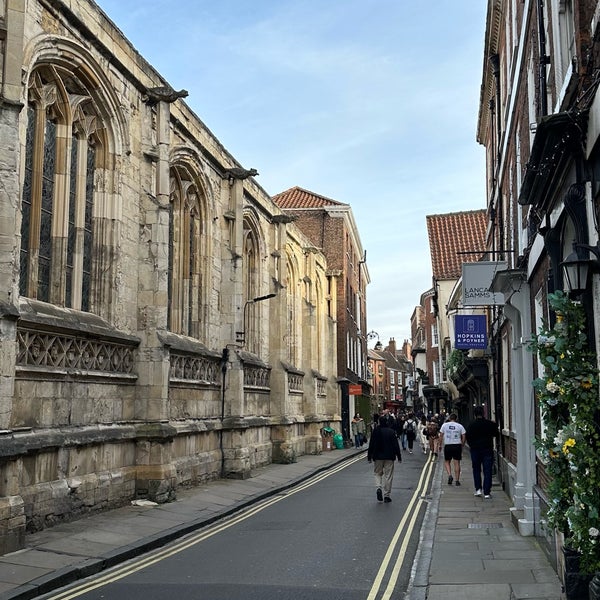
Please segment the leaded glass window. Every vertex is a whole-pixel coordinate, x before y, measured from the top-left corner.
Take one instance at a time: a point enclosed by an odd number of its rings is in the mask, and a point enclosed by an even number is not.
[[[50,300],[50,279],[52,256],[52,226],[53,208],[54,180],[56,157],[56,125],[47,117],[45,130],[41,205],[40,234],[38,260],[38,281],[37,298],[46,302]]]
[[[170,216],[169,223],[168,300],[167,315],[169,329],[173,332],[201,339],[206,326],[202,319],[205,303],[201,283],[203,279],[202,267],[203,259],[206,255],[205,242],[202,235],[204,223],[201,217],[204,213],[200,204],[200,188],[192,173],[182,166],[173,168],[171,174]]]
[[[44,66],[34,72],[29,88],[25,150],[25,169],[23,182],[19,293],[40,300],[87,311],[92,310],[93,236],[93,211],[95,175],[98,151],[102,144],[100,121],[94,104],[83,83],[74,75],[56,67]]]

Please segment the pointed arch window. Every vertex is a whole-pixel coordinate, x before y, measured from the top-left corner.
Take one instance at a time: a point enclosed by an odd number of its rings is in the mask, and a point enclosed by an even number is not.
[[[192,173],[183,166],[176,166],[171,169],[170,213],[169,221],[168,304],[168,328],[175,333],[202,339],[205,335],[206,320],[205,315],[207,304],[205,287],[202,283],[207,279],[206,264],[207,251],[205,245],[205,210],[202,201],[204,196],[200,187]]]
[[[261,289],[260,248],[258,227],[249,214],[244,218],[243,245],[243,295],[245,318],[245,345],[247,350],[256,354],[260,353],[261,312],[264,308],[264,304],[252,303],[251,300],[261,295]]]
[[[300,314],[299,281],[299,273],[296,261],[288,255],[286,288],[287,290],[287,308],[288,312],[287,327],[287,348],[288,360],[292,365],[296,365],[300,356],[299,339]]]
[[[25,145],[25,166],[22,193],[22,208],[19,289],[21,295],[84,311],[93,311],[93,232],[95,176],[99,148],[103,147],[104,135],[92,97],[86,92],[85,85],[72,73],[57,67],[46,66],[37,70],[32,76],[29,88]]]

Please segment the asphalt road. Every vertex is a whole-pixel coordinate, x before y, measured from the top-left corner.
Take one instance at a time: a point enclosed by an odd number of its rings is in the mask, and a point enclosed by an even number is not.
[[[308,481],[148,555],[44,597],[56,600],[82,599],[141,600],[269,600],[273,599],[314,600],[379,600],[402,597],[407,586],[421,523],[426,507],[433,470],[423,453],[405,454],[402,464],[396,463],[392,504],[377,503],[371,465],[362,454]]]

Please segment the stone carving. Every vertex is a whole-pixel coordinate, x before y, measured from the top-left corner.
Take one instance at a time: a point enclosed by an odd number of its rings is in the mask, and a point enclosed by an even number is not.
[[[198,381],[208,384],[215,385],[219,385],[219,379],[221,363],[221,359],[217,357],[195,356],[184,354],[178,354],[171,352],[170,361],[170,378],[179,380]]]
[[[18,348],[17,365],[24,367],[41,367],[52,370],[59,369],[93,371],[117,374],[132,374],[134,362],[133,348],[120,344],[80,337],[39,332],[23,329],[19,329],[17,336]]]
[[[172,103],[181,98],[185,98],[189,95],[187,90],[183,89],[179,91],[176,91],[169,86],[159,86],[161,87],[147,88],[143,100],[147,103],[151,105],[157,104],[159,102],[163,102]]]
[[[270,385],[270,369],[266,367],[244,365],[244,387],[258,387],[268,389]]]
[[[258,176],[257,170],[253,168],[251,169],[246,169],[234,167],[225,170],[225,176],[231,180],[244,180],[250,177]]]
[[[287,376],[288,380],[288,390],[291,392],[303,392],[303,374],[288,372]]]

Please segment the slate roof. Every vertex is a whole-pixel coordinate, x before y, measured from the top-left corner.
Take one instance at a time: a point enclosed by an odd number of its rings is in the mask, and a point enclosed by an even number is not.
[[[427,227],[432,264],[432,272],[434,279],[440,280],[461,278],[462,272],[462,263],[476,262],[480,260],[484,252],[472,254],[461,254],[465,252],[485,250],[487,218],[485,209],[480,210],[459,212],[426,216]]]
[[[272,197],[272,199],[280,208],[285,209],[320,208],[331,206],[345,207],[349,205],[334,200],[299,187],[295,186]]]

